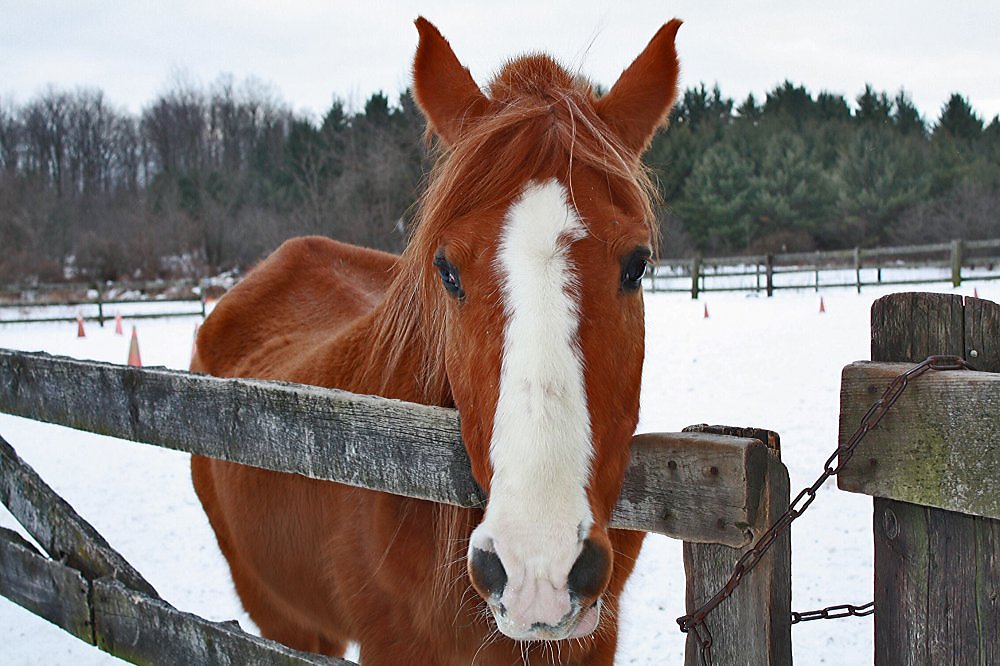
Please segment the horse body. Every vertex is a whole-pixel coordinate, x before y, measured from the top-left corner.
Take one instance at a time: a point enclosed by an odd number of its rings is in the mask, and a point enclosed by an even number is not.
[[[606,97],[596,100],[588,86],[542,55],[508,63],[483,96],[434,27],[420,19],[421,42],[414,65],[415,96],[448,150],[434,171],[413,238],[402,258],[317,237],[289,240],[222,299],[201,328],[192,369],[217,375],[286,380],[459,409],[474,476],[490,497],[485,511],[462,509],[198,457],[192,459],[193,480],[244,605],[264,635],[300,649],[340,655],[348,641],[358,641],[364,665],[400,664],[612,663],[617,639],[617,600],[642,545],[642,534],[607,529],[628,460],[627,446],[638,416],[638,386],[643,354],[640,276],[652,243],[648,188],[638,158],[674,100],[677,71],[673,40],[679,21],[666,25]]]

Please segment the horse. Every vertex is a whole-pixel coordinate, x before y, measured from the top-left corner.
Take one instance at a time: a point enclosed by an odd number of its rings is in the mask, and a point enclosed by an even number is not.
[[[408,245],[399,256],[314,236],[288,240],[223,297],[201,327],[191,370],[222,376],[283,380],[457,409],[474,478],[487,495],[484,509],[460,508],[196,456],[192,457],[192,481],[228,564],[238,596],[264,636],[301,650],[341,656],[350,641],[359,644],[361,664],[613,664],[617,641],[619,597],[641,547],[644,533],[609,528],[610,514],[619,494],[637,421],[644,348],[643,274],[656,249],[653,183],[641,157],[675,102],[679,66],[674,42],[680,20],[666,22],[605,95],[545,54],[512,58],[482,90],[435,26],[420,17],[411,89],[440,150],[417,209]]]

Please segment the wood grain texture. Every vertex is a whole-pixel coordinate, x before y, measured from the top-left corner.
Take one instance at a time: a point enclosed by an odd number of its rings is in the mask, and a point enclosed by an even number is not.
[[[791,535],[787,532],[776,540],[768,552],[728,599],[724,601],[708,616],[706,623],[713,636],[712,659],[715,664],[755,666],[788,666],[792,663],[791,646]],[[686,606],[688,614],[713,596],[730,579],[735,564],[747,549],[714,544],[700,544],[685,542],[683,548],[686,581]],[[764,493],[760,521],[768,527],[788,508],[790,497],[788,474],[776,451],[767,451]],[[689,633],[686,645],[685,666],[698,666],[702,664],[700,652],[693,633]]]
[[[653,531],[670,535],[683,535],[684,541],[742,546],[751,541],[753,528],[759,526],[758,507],[762,493],[768,450],[756,439],[697,433],[653,433],[634,436],[631,447],[631,461],[619,499],[612,516],[612,523],[621,526],[645,523],[651,518],[655,521]]]
[[[1000,664],[1000,521],[878,497],[874,498],[875,577],[875,665]],[[931,354],[956,354],[964,356],[968,349],[983,347],[976,359],[965,357],[985,369],[995,369],[1000,361],[1000,354],[981,336],[995,330],[996,303],[972,302],[972,315],[959,296],[934,294],[895,294],[876,301],[872,310],[872,360],[916,363]],[[904,450],[909,443],[901,441],[896,444]]]
[[[89,431],[250,465],[466,507],[482,505],[483,495],[473,477],[460,435],[457,411],[294,384],[238,379],[225,379],[157,368],[142,369],[0,349],[0,411]],[[729,436],[662,434],[647,437],[633,454],[633,465],[626,474],[625,493],[616,508],[612,527],[657,532],[690,541],[714,540],[736,546],[747,542],[747,526],[755,525],[755,489],[761,488],[761,468],[749,440],[739,443]],[[682,466],[677,475],[655,470],[673,460]],[[726,471],[717,478],[699,477],[693,470],[711,470]],[[668,491],[650,489],[662,479]]]
[[[87,522],[64,500],[44,482],[32,468],[19,458],[11,445],[0,436],[0,500],[52,559],[63,562],[80,571],[90,580],[106,576],[113,576],[135,589],[157,596],[153,587]]]
[[[103,650],[136,664],[209,664],[221,666],[242,666],[248,664],[355,666],[354,662],[297,651],[275,642],[244,633],[235,622],[218,624],[178,610],[165,602],[129,589],[113,579],[100,579],[94,582],[94,628],[98,646]]]
[[[964,321],[965,347],[963,355],[977,370],[996,373],[1000,373],[1000,305],[989,300],[967,297],[965,301]]]
[[[968,371],[932,371],[911,382],[899,400],[877,427],[869,432],[859,445],[850,461],[838,475],[838,486],[843,490],[910,502],[975,515],[1000,518],[1000,396],[1000,374]],[[840,429],[840,445],[845,445],[865,413],[893,380],[913,365],[859,362],[845,367],[842,374]]]
[[[42,556],[17,533],[0,527],[0,594],[84,641],[93,644],[90,608],[88,601],[89,583],[78,571]]]

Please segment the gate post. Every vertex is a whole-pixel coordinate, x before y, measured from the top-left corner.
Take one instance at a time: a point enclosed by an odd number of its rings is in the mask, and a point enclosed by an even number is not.
[[[873,523],[875,550],[875,665],[1000,664],[1000,570],[996,559],[1000,550],[1000,520],[974,516],[875,496]],[[986,301],[953,295],[905,292],[880,298],[872,307],[872,361],[918,362],[932,354],[952,354],[964,357],[978,369],[1000,373],[1000,308]]]
[[[764,666],[791,666],[791,557],[790,532],[785,532],[773,544],[767,553],[731,596],[715,609],[705,621],[713,636],[712,657],[715,664],[750,664]],[[750,547],[737,548],[715,543],[697,543],[686,541],[682,544],[686,581],[686,610],[691,613],[726,584],[733,572],[734,565]],[[790,500],[790,489],[787,469],[781,462],[777,439],[773,437],[767,452],[768,456],[758,511],[763,515],[760,523],[766,530],[787,510]],[[701,666],[702,662],[697,640],[693,632],[687,634],[684,666]],[[756,530],[752,532],[754,541],[762,530]],[[706,431],[713,432],[719,427],[711,426]],[[770,434],[762,431],[765,440]]]

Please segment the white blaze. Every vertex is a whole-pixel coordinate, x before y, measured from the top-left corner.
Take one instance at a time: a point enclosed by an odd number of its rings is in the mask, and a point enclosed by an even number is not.
[[[580,540],[588,531],[593,520],[586,494],[593,452],[591,429],[578,336],[580,306],[578,285],[570,255],[571,244],[586,235],[586,228],[567,200],[567,191],[558,181],[530,184],[507,213],[497,260],[506,315],[498,399],[490,448],[493,471],[489,501],[484,520],[473,534],[471,546],[498,552],[509,579],[501,601],[515,623],[558,623],[570,609],[566,578],[581,549]]]

